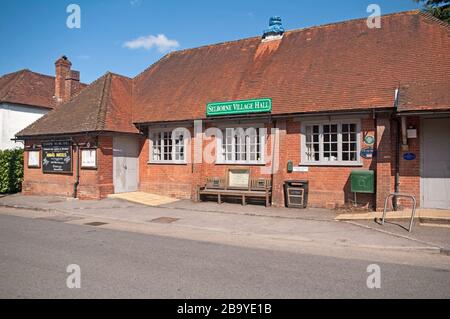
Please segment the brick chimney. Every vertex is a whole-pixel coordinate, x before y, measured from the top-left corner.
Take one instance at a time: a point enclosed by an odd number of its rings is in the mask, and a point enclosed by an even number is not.
[[[64,102],[65,100],[65,82],[67,76],[69,75],[71,67],[71,63],[66,56],[62,56],[62,57],[58,59],[55,63],[55,98],[57,103],[60,104]]]
[[[72,97],[80,91],[80,71],[70,70],[68,75],[66,76],[65,81],[64,97],[63,101],[65,102],[70,100],[71,98]]]
[[[80,91],[80,71],[71,70],[72,64],[66,56],[61,56],[55,63],[55,97],[57,104],[61,104],[68,101],[76,94]]]

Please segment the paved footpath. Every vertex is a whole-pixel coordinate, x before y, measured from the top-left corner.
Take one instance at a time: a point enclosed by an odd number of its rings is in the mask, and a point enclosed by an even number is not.
[[[66,223],[84,225],[90,223],[104,223],[98,227],[148,233],[166,236],[198,240],[210,240],[213,236],[228,235],[225,237],[247,241],[258,241],[267,240],[333,247],[349,247],[376,250],[420,250],[438,254],[441,247],[430,242],[407,238],[402,235],[393,235],[379,230],[375,230],[359,225],[334,221],[330,216],[330,211],[317,212],[321,220],[276,217],[262,216],[252,216],[247,210],[245,214],[240,214],[235,211],[228,213],[221,213],[209,211],[200,211],[202,205],[193,207],[150,207],[114,199],[108,199],[100,201],[82,201],[51,197],[43,197],[15,195],[0,198],[0,212],[33,218],[43,218],[62,221]],[[259,210],[266,211],[264,207],[254,206],[242,208],[249,210]],[[231,209],[236,209],[240,205],[233,205]],[[288,210],[291,215],[293,210]],[[17,207],[12,209],[7,207]]]

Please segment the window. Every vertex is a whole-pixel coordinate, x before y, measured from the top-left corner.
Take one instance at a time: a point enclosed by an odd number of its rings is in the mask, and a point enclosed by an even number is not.
[[[151,148],[150,161],[157,163],[185,163],[185,159],[186,139],[185,133],[181,130],[163,130],[165,131],[150,132]]]
[[[218,138],[219,144],[218,148],[220,151],[218,159],[218,163],[245,164],[263,164],[265,130],[264,128],[258,128],[250,127],[248,128],[228,128],[222,129],[222,139]]]
[[[359,151],[360,147],[360,126],[359,121],[336,121],[338,122],[316,123],[302,123],[302,164],[335,165],[360,165]]]

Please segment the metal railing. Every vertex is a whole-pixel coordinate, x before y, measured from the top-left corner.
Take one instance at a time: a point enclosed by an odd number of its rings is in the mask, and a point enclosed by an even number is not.
[[[394,197],[402,197],[411,199],[413,204],[411,217],[408,231],[411,233],[414,220],[416,209],[416,200],[414,196],[413,195],[398,193],[392,193],[388,195],[385,200],[384,209],[383,213],[382,220],[381,224],[384,225],[385,221],[386,214],[387,210],[387,206],[389,198]]]

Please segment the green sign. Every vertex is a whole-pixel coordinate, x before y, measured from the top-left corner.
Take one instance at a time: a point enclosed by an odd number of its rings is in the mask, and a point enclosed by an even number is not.
[[[216,102],[207,104],[207,110],[206,112],[207,116],[216,116],[225,115],[242,114],[253,113],[272,112],[272,99],[268,98],[263,99],[243,100],[238,101],[222,102]]]

